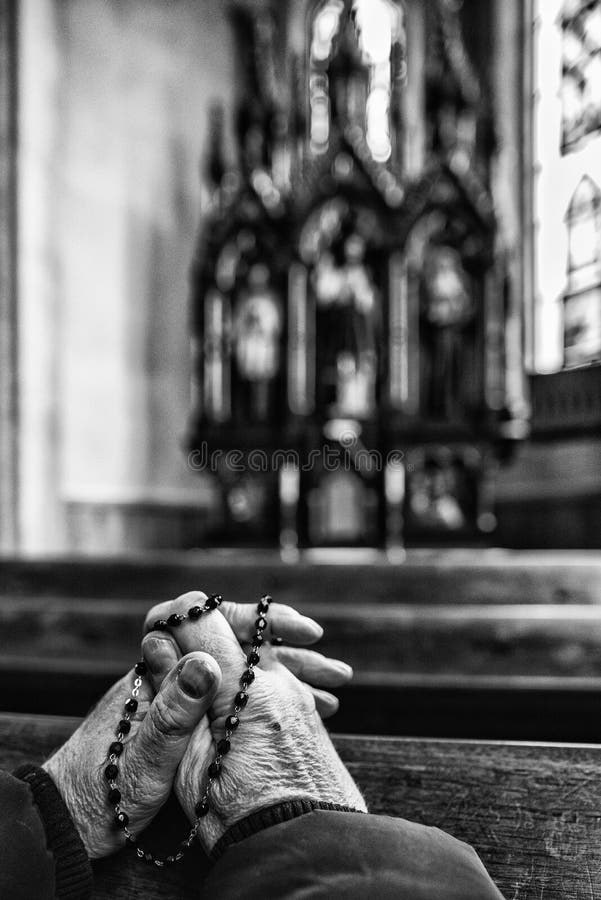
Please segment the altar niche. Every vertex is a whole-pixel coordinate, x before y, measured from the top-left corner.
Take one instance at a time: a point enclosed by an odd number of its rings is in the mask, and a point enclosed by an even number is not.
[[[278,544],[290,559],[304,547],[378,547],[398,552],[406,544],[480,540],[495,527],[491,478],[498,456],[505,453],[515,413],[506,399],[505,304],[509,282],[487,179],[494,147],[479,81],[464,47],[458,4],[432,0],[416,13],[426,17],[421,96],[424,136],[421,171],[404,163],[410,141],[403,115],[403,91],[417,90],[406,72],[406,10],[391,0],[366,5],[356,0],[326,0],[308,5],[304,55],[295,57],[288,45],[285,16],[239,9],[235,18],[242,67],[240,99],[235,124],[238,158],[233,165],[223,155],[223,118],[215,114],[205,174],[213,189],[213,204],[203,221],[192,278],[197,399],[190,432],[191,450],[205,444],[223,453],[214,473],[221,493],[221,528],[212,537],[218,543]]]

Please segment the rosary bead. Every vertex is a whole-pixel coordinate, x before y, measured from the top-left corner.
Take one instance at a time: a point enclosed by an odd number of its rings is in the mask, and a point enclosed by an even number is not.
[[[158,867],[171,866],[183,858],[187,849],[193,845],[198,829],[198,821],[194,825],[187,838],[179,844],[178,851],[164,858],[159,858],[139,847],[136,838],[128,829],[129,817],[120,807],[122,792],[114,785],[119,773],[119,768],[113,761],[120,757],[125,749],[123,739],[131,730],[130,719],[139,708],[138,696],[142,677],[148,674],[148,664],[142,659],[133,665],[137,679],[130,697],[124,704],[125,713],[119,723],[116,738],[110,745],[106,767],[104,773],[109,782],[108,801],[115,808],[114,822],[122,831],[127,842],[135,847],[138,858]],[[240,677],[240,690],[235,694],[234,708],[225,721],[225,735],[216,744],[216,753],[208,768],[208,783],[203,796],[195,805],[194,809],[197,820],[206,816],[211,810],[210,793],[213,783],[221,775],[223,758],[231,751],[231,736],[240,724],[238,712],[246,707],[248,700],[247,686],[253,683],[256,677],[253,667],[259,665],[261,648],[265,640],[264,632],[268,625],[266,617],[273,599],[267,593],[259,601],[256,608],[258,617],[255,622],[255,630],[247,657],[247,668]],[[222,602],[222,595],[212,593],[206,600],[204,606],[196,605],[189,608],[186,614],[173,613],[166,618],[156,620],[153,629],[165,631],[178,626],[187,619],[198,620],[204,612],[218,608]]]
[[[248,701],[248,695],[245,691],[241,691],[236,694],[234,701],[237,706],[241,708],[241,709],[245,707]]]
[[[195,806],[195,814],[197,818],[201,818],[207,815],[209,811],[209,803],[207,799],[203,797]]]

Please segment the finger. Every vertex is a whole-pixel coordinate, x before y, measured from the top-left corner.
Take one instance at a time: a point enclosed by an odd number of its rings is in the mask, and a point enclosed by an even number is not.
[[[323,628],[313,619],[303,615],[290,606],[273,602],[270,606],[268,620],[268,627],[265,634],[267,640],[276,635],[287,642],[303,645],[313,644],[323,636]],[[222,613],[228,621],[239,641],[244,642],[250,640],[255,631],[254,624],[257,617],[256,604],[248,603],[236,603],[229,601],[223,601],[220,608]]]
[[[233,696],[240,688],[240,676],[246,662],[246,657],[235,634],[220,610],[217,609],[204,613],[197,618],[187,618],[185,622],[169,627],[169,632],[184,654],[201,649],[211,655],[219,664],[222,675],[222,687],[211,714],[218,718],[225,713],[225,707],[230,707]],[[205,595],[199,592],[190,592],[169,603],[156,606],[147,617],[145,625],[146,630],[154,624],[157,615],[161,618],[168,621],[171,615],[185,616],[191,607],[198,606],[203,607],[206,599]]]
[[[329,718],[337,712],[339,708],[339,701],[337,697],[328,692],[316,688],[310,687],[311,692],[314,698],[317,711],[323,720],[324,719]]]
[[[166,621],[172,613],[184,613],[194,606],[198,606],[203,607],[207,599],[207,595],[200,591],[190,591],[171,601],[165,601],[152,607],[146,616],[143,628],[144,633],[150,632],[157,621]]]
[[[190,736],[202,718],[208,711],[220,685],[221,673],[217,661],[207,653],[196,652],[189,654],[180,660],[163,681],[160,690],[154,699],[143,722],[140,726],[127,761],[130,766],[143,766],[147,774],[160,784],[170,783],[189,743]]]
[[[179,648],[169,634],[157,632],[150,632],[144,638],[141,646],[142,656],[147,663],[150,679],[155,692],[158,692],[165,678],[174,667],[181,655]]]
[[[329,658],[315,651],[289,647],[277,647],[272,649],[278,661],[285,666],[296,676],[301,680],[315,686],[335,687],[345,684],[352,678],[353,672],[351,667],[342,661]]]

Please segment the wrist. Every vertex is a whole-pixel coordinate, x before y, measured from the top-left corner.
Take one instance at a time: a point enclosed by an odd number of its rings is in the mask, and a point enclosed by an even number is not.
[[[229,847],[261,831],[317,810],[344,812],[366,813],[366,809],[358,809],[338,804],[305,798],[295,798],[260,809],[230,827],[215,844],[209,855],[212,862],[216,862]]]

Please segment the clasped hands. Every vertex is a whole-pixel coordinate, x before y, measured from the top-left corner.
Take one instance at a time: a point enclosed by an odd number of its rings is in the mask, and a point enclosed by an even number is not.
[[[154,607],[146,617],[141,651],[149,669],[138,698],[139,703],[119,764],[119,787],[132,830],[137,836],[153,820],[173,789],[190,822],[195,820],[194,807],[201,795],[216,744],[223,736],[225,718],[231,711],[256,617],[255,605],[224,601],[220,608],[169,632],[151,631],[154,621],[205,603],[206,594],[192,592]],[[364,800],[333,746],[321,719],[336,712],[338,701],[326,690],[346,683],[352,675],[351,667],[306,648],[323,635],[319,624],[290,607],[273,602],[270,609],[266,639],[248,701],[219,778],[212,788],[212,809],[199,825],[198,838],[207,853],[232,825],[261,808],[295,798],[307,798],[365,810]],[[104,773],[108,750],[135,676],[130,670],[98,703],[70,738],[44,765],[67,805],[90,858],[103,857],[123,847],[123,835],[115,828]],[[274,646],[268,640],[276,633],[288,646]]]

